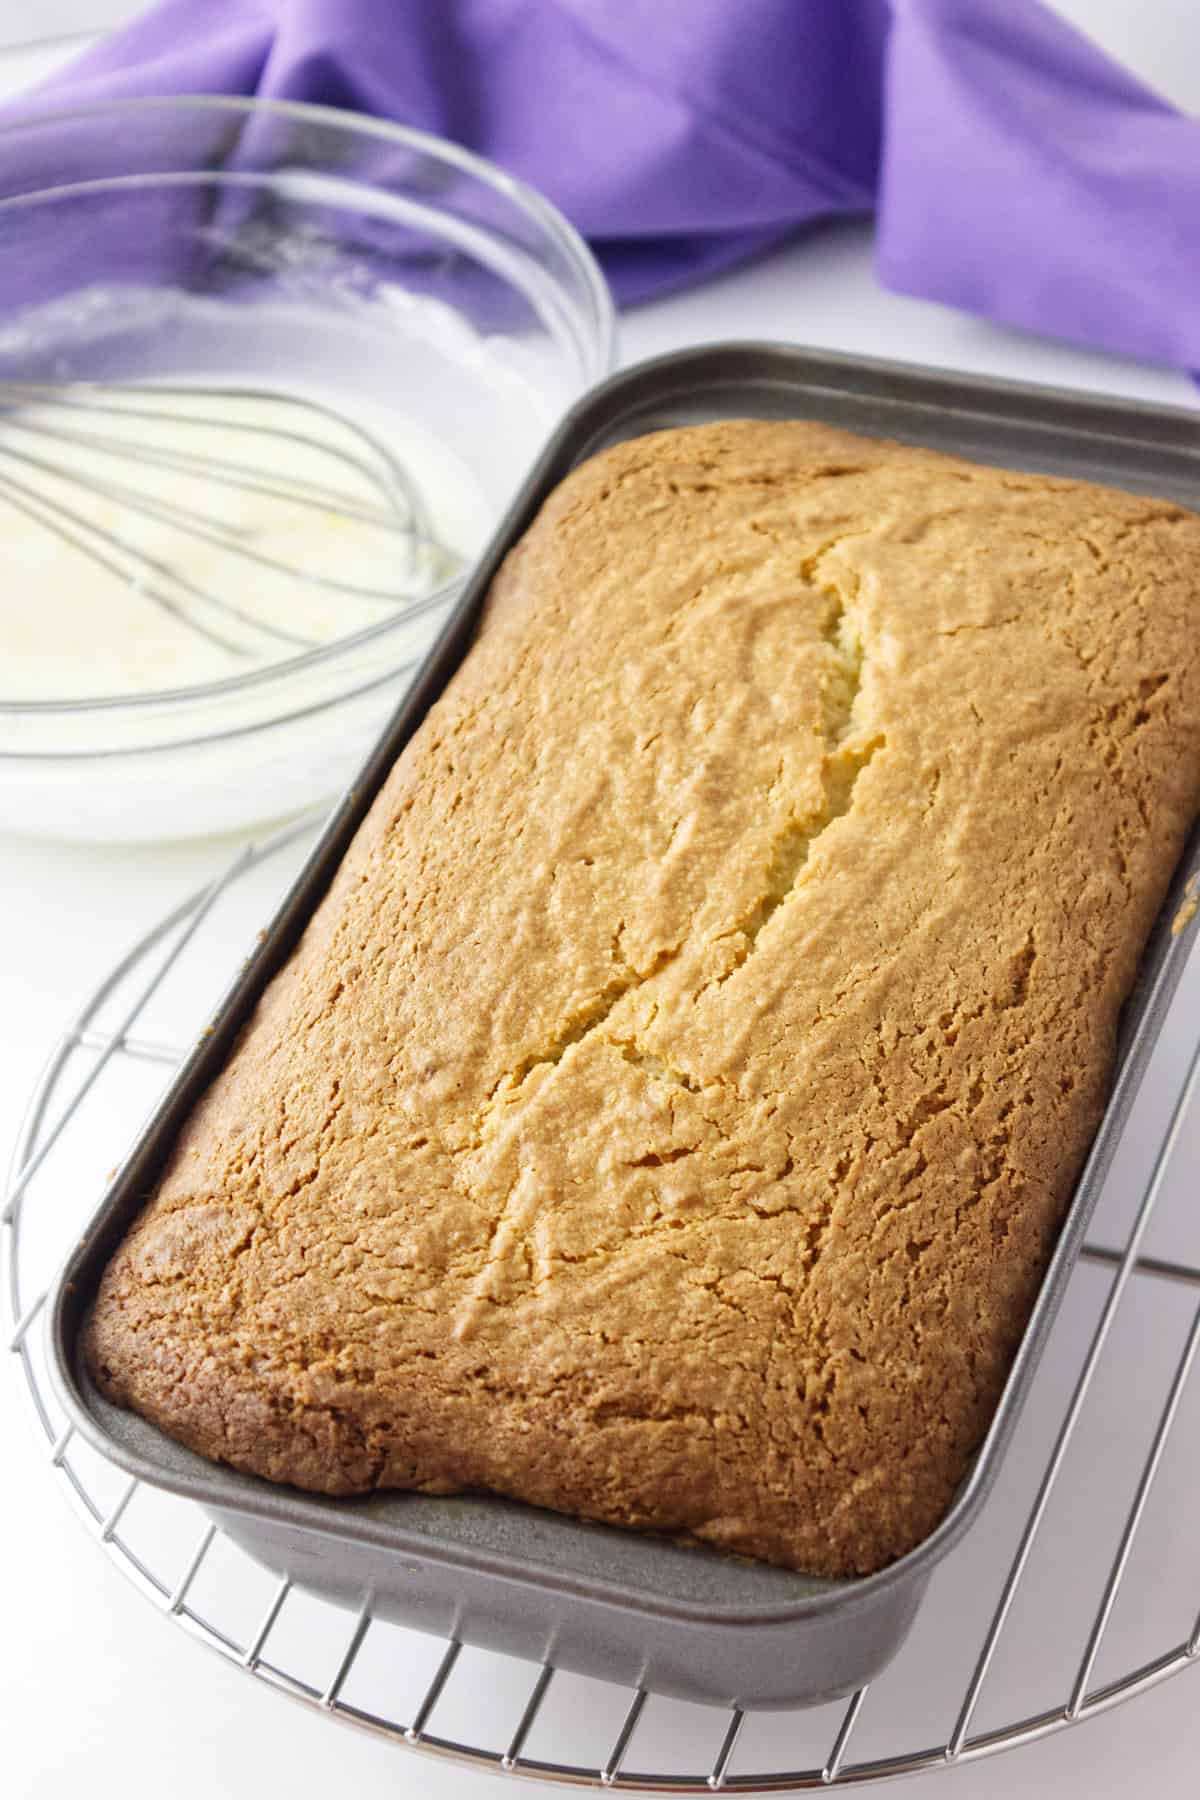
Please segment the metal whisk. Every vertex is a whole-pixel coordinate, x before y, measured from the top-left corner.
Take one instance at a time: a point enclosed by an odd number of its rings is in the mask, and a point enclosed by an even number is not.
[[[0,503],[44,527],[186,628],[238,658],[259,659],[283,646],[303,650],[329,638],[297,627],[316,601],[333,596],[361,626],[386,607],[407,618],[427,609],[460,564],[457,555],[436,540],[419,489],[394,453],[365,427],[324,403],[270,388],[122,383],[55,383],[0,380]]]

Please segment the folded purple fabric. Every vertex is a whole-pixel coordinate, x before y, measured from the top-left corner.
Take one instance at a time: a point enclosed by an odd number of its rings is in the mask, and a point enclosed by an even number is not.
[[[1033,0],[219,0],[167,0],[24,102],[25,109],[105,98],[199,93],[252,94],[360,109],[457,139],[543,190],[594,243],[620,300],[637,300],[698,280],[824,218],[878,211],[879,272],[886,284],[1003,322],[1183,367],[1200,368],[1200,124],[1181,115]]]

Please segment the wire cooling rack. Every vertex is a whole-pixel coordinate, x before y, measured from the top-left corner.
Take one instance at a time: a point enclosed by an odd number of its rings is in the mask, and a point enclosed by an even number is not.
[[[1193,1174],[1200,1161],[1199,957],[1193,954],[1125,1136],[1002,1476],[969,1540],[939,1571],[906,1648],[877,1682],[834,1707],[752,1714],[697,1707],[425,1636],[373,1617],[369,1595],[355,1616],[250,1561],[198,1507],[128,1480],[70,1431],[48,1385],[41,1312],[52,1274],[140,1119],[202,1024],[221,985],[311,841],[311,819],[245,850],[220,876],[161,920],[100,983],[59,1038],[32,1095],[12,1158],[3,1213],[9,1338],[53,1476],[100,1544],[147,1597],[195,1636],[270,1686],[399,1742],[479,1767],[561,1784],[682,1793],[796,1791],[853,1785],[978,1758],[1082,1722],[1200,1660],[1200,1536],[1191,1529],[1200,1464],[1200,1398],[1188,1378],[1200,1344],[1200,1218]]]

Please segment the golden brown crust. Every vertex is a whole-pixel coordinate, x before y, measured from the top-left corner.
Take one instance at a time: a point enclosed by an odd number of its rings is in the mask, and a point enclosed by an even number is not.
[[[601,455],[563,483],[498,577],[480,641],[395,768],[311,926],[184,1132],[158,1192],[109,1265],[87,1332],[91,1365],[109,1393],[208,1455],[320,1491],[480,1486],[617,1524],[659,1527],[823,1575],[874,1570],[922,1539],[944,1511],[990,1416],[1107,1089],[1117,1014],[1198,799],[1200,520],[1176,507],[1077,484],[983,468],[809,424],[728,423],[646,437]]]

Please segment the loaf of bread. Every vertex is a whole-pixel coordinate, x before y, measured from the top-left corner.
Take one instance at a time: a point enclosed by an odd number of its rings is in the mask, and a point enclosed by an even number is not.
[[[157,1191],[108,1266],[86,1329],[89,1364],[105,1392],[201,1452],[264,1477],[327,1493],[480,1488],[617,1525],[653,1528],[823,1576],[875,1570],[922,1540],[946,1510],[989,1421],[1109,1086],[1118,1014],[1200,797],[1200,519],[1177,507],[1087,485],[984,467],[807,423],[733,422],[644,436],[588,461],[555,491],[496,579],[475,646],[388,778],[326,898],[183,1132]]]

